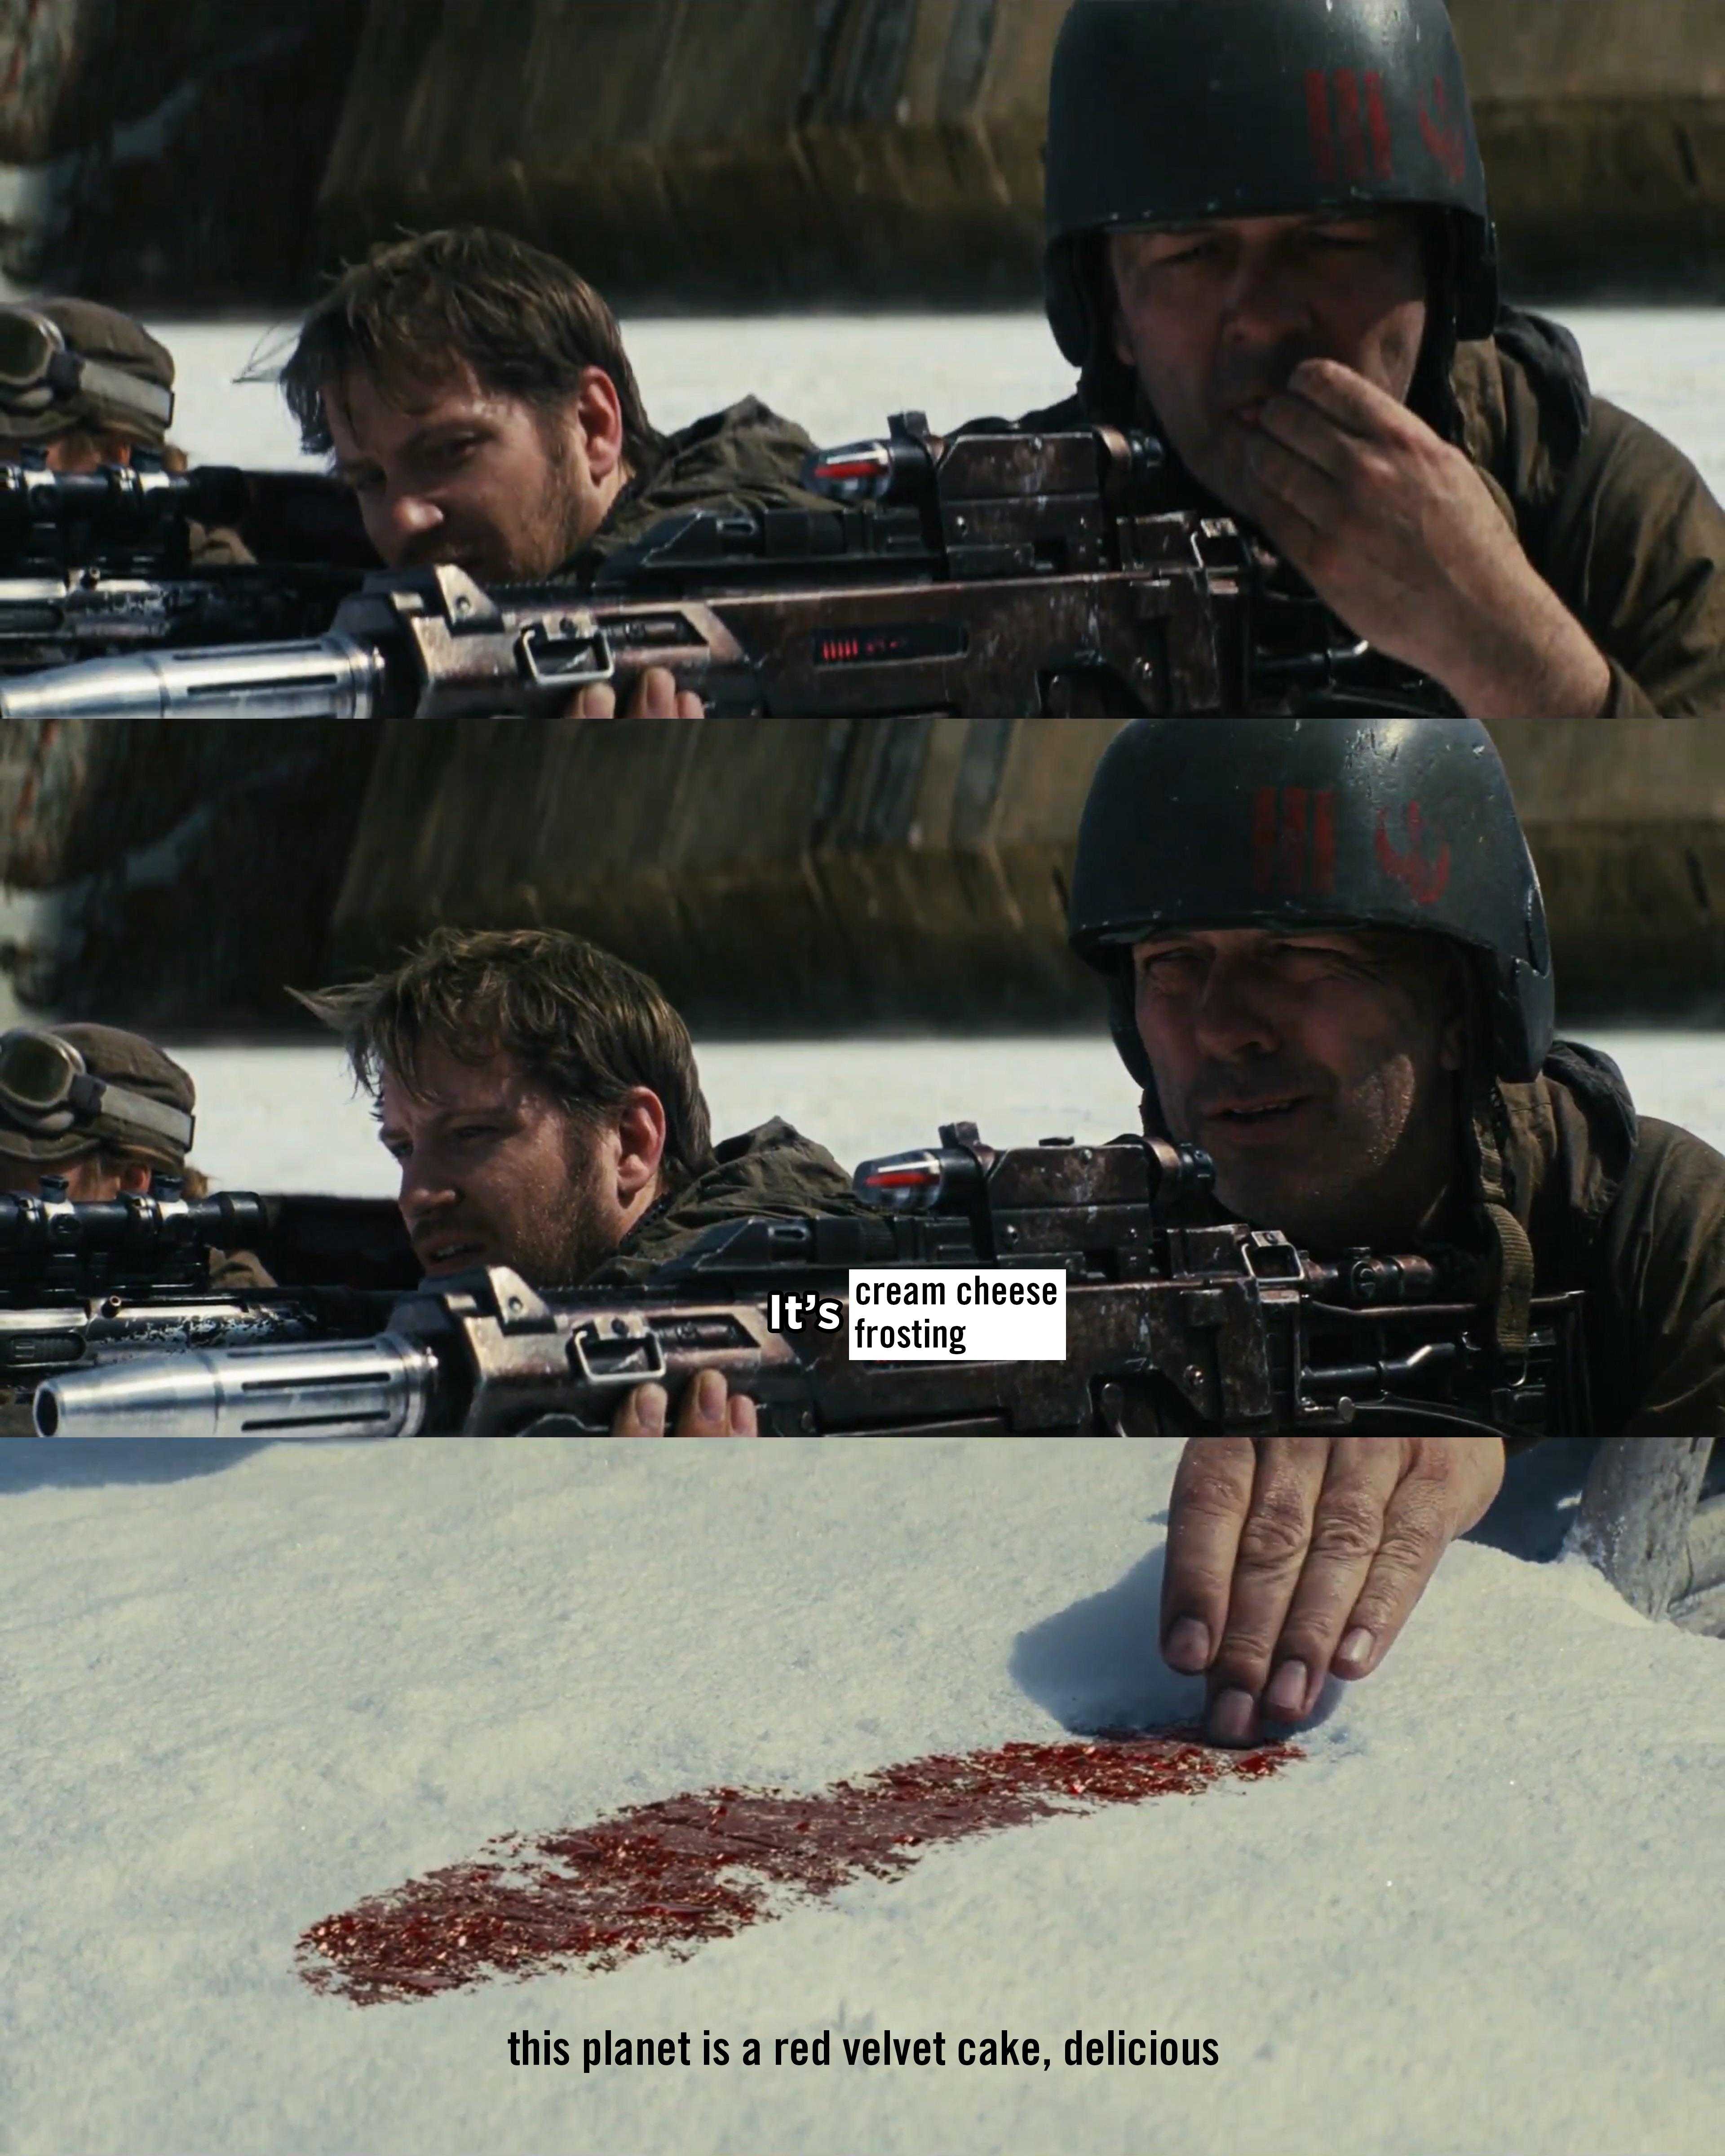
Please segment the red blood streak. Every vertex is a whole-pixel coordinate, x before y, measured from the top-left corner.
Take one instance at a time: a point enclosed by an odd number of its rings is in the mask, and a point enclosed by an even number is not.
[[[440,1870],[312,1925],[298,1942],[300,1974],[312,1988],[364,2005],[421,1998],[501,1976],[525,1979],[572,1966],[601,1971],[654,1948],[685,1958],[701,1945],[783,1913],[794,1900],[821,1901],[859,1877],[899,1878],[930,1848],[1059,1815],[1198,1793],[1222,1780],[1262,1779],[1302,1754],[1286,1743],[1237,1754],[1207,1748],[1186,1731],[1050,1744],[1009,1743],[995,1750],[922,1758],[809,1794],[720,1788],[677,1795],[529,1841],[516,1835],[491,1842],[472,1861]]]

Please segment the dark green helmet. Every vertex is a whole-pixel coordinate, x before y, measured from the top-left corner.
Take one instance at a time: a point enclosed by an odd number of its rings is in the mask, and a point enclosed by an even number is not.
[[[1135,721],[1112,741],[1097,767],[1081,819],[1070,901],[1070,938],[1076,954],[1108,978],[1112,1034],[1130,1070],[1148,1089],[1154,1079],[1137,1028],[1130,948],[1153,934],[1178,927],[1389,927],[1444,937],[1463,947],[1476,963],[1495,1076],[1521,1082],[1538,1075],[1553,1041],[1555,991],[1546,917],[1538,878],[1502,763],[1482,724],[1463,718],[1185,718]]]
[[[1443,0],[1076,0],[1060,36],[1053,64],[1047,148],[1045,290],[1048,315],[1060,347],[1075,366],[1088,368],[1109,327],[1099,301],[1096,236],[1110,230],[1223,218],[1416,206],[1446,213],[1453,237],[1445,305],[1461,339],[1489,336],[1498,316],[1496,240],[1462,63]]]

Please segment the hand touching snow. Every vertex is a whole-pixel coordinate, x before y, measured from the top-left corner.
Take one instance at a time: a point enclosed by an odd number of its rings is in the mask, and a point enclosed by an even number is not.
[[[1208,1677],[1209,1735],[1221,1743],[1254,1742],[1261,1717],[1297,1722],[1312,1713],[1327,1675],[1351,1680],[1371,1674],[1392,1645],[1450,1542],[1477,1523],[1497,1494],[1506,1468],[1500,1438],[1194,1438],[1182,1457],[1173,1491],[1162,1603],[1162,1648],[1171,1667]]]

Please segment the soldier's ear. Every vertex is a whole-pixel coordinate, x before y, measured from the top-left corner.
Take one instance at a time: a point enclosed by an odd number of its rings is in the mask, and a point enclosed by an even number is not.
[[[591,366],[583,371],[573,403],[572,416],[580,430],[590,475],[595,481],[603,481],[614,475],[623,459],[625,428],[620,397],[612,377],[603,368]]]
[[[654,1183],[664,1158],[668,1126],[665,1108],[658,1095],[647,1086],[632,1087],[614,1110],[619,1147],[615,1170],[619,1199],[625,1207]]]

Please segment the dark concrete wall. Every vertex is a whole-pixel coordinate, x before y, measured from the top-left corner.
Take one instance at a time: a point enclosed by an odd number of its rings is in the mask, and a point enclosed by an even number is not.
[[[1033,1027],[1093,1019],[1095,985],[1064,949],[1065,898],[1081,803],[1115,721],[941,721],[527,726],[505,721],[382,729],[281,726],[12,727],[0,741],[0,881],[28,897],[23,917],[0,922],[0,965],[35,1007],[159,1026],[293,1026],[298,1016],[281,990],[382,961],[434,923],[565,925],[651,971],[701,1026],[790,1031],[887,1022]],[[1497,727],[1545,885],[1565,1011],[1725,1016],[1725,766],[1712,721],[1628,724],[1527,720]]]
[[[1512,282],[1537,289],[1646,288],[1690,296],[1725,297],[1725,0],[1450,0],[1476,103],[1478,125]]]
[[[1094,984],[1065,951],[1065,897],[1081,805],[1114,721],[945,720],[528,729],[501,723],[386,732],[336,913],[335,955],[343,965],[370,963],[434,922],[574,927],[647,968],[702,1023],[786,1028],[894,1020],[994,1025],[1056,1024],[1095,1013]],[[1720,1014],[1725,1008],[1725,764],[1714,722],[1666,720],[1632,724],[1527,720],[1496,728],[1545,882],[1565,1009]]]
[[[0,0],[0,158],[40,177],[0,247],[0,268],[149,304],[276,300],[310,290],[316,270],[398,228],[471,216],[497,222],[566,254],[619,300],[729,305],[841,300],[1035,302],[1048,64],[1067,0]],[[1526,291],[1612,288],[1725,292],[1725,0],[1451,0],[1471,74],[1512,284]]]
[[[310,288],[316,272],[314,207],[345,95],[367,0],[0,0],[0,156],[24,168],[22,208],[0,231],[0,268],[13,279],[161,309],[290,298]],[[18,78],[8,98],[7,32]]]
[[[1023,0],[581,0],[581,4],[495,4],[495,0],[372,0],[321,202],[326,249],[341,254],[400,220],[418,226],[466,216],[502,223],[567,254],[603,288],[625,296],[652,293],[688,301],[789,301],[834,292],[1025,297],[1038,245],[1046,80],[1059,11]]]
[[[567,255],[615,298],[737,305],[824,298],[1034,301],[1038,295],[1043,142],[1049,63],[1065,0],[372,0],[320,203],[326,252],[347,253],[392,227],[474,217],[501,223]],[[1605,285],[1725,289],[1725,0],[1454,0],[1513,285],[1548,290]]]
[[[16,998],[30,1008],[160,1029],[287,1027],[299,1021],[283,986],[316,984],[328,964],[329,927],[377,742],[372,728],[336,723],[16,722],[0,727],[0,965]]]

